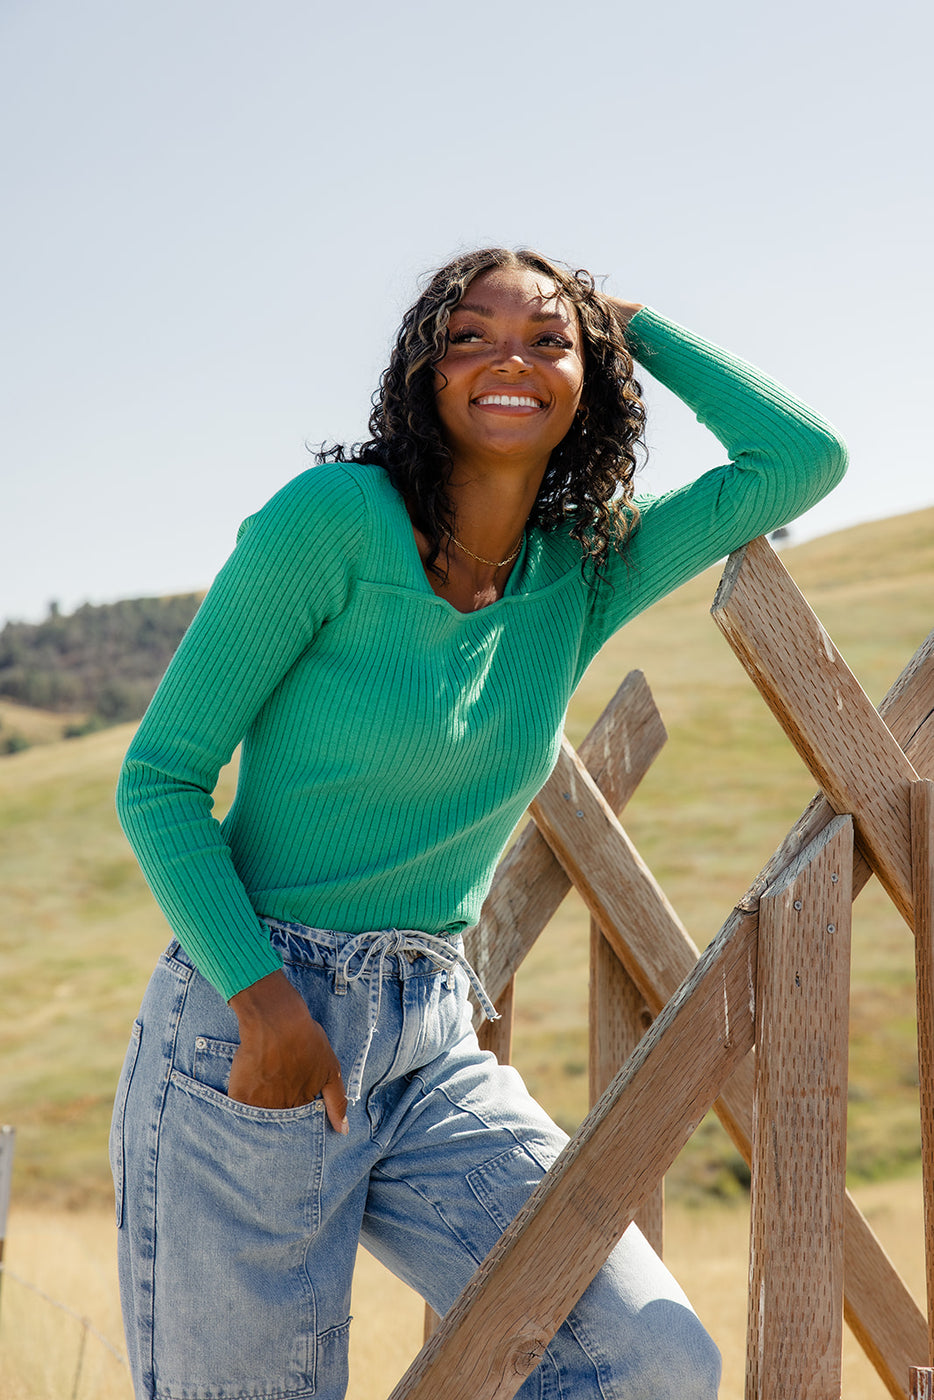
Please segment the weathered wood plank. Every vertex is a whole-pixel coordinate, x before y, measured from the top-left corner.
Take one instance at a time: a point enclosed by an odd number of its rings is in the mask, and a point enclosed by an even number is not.
[[[911,1367],[909,1377],[909,1394],[910,1400],[934,1400],[934,1369],[926,1367]]]
[[[917,774],[767,541],[762,537],[730,556],[711,613],[835,810],[853,814],[858,841],[865,856],[904,918],[913,923],[909,811],[909,790]]]
[[[906,1371],[926,1344],[926,1326],[919,1309],[850,1195],[845,1206],[846,1320],[893,1397],[904,1397]],[[640,860],[630,860],[630,844],[625,837],[603,864],[615,871],[615,914],[620,920],[611,928],[604,922],[606,935],[626,961],[625,943],[637,946],[648,930],[650,939],[658,935],[668,947],[680,936],[685,942],[670,968],[662,968],[655,991],[646,995],[650,1006],[664,1004],[696,950],[662,893]],[[933,632],[905,668],[881,707],[912,761],[923,771],[934,774],[934,636]],[[727,920],[720,936],[744,927],[755,935],[758,900],[762,893],[835,816],[829,804],[818,794]],[[714,1107],[747,1163],[751,1158],[754,1064],[751,1055],[734,1073]],[[853,859],[853,890],[860,890],[872,872],[857,851]],[[586,783],[576,782],[573,812],[586,811]],[[614,820],[599,803],[592,826],[605,829]],[[621,895],[632,881],[639,885],[640,897],[631,905]],[[655,948],[648,948],[646,962],[658,964]],[[577,766],[560,770],[579,779]],[[562,805],[553,801],[548,804],[561,816]],[[646,900],[655,900],[650,913],[646,914]]]
[[[491,1021],[485,1019],[478,1032],[478,1041],[482,1049],[492,1051],[503,1065],[511,1063],[514,1020],[514,1003],[515,981],[513,977],[499,996],[496,1009],[499,1013],[499,1020]]]
[[[561,781],[544,787],[530,807],[536,823],[651,1010],[656,1015],[697,962],[697,948],[610,807],[566,739],[554,773]]]
[[[465,952],[495,1003],[570,888],[568,877],[555,860],[534,824],[530,823],[501,862],[477,926],[465,935]],[[643,673],[630,672],[579,749],[579,756],[615,812],[625,806],[668,737]],[[560,783],[560,775],[552,774],[546,788]]]
[[[509,1400],[540,1359],[548,1342],[619,1239],[651,1185],[664,1173],[709,1106],[729,1069],[751,1048],[754,1025],[749,993],[754,948],[743,932],[733,938],[719,939],[704,952],[686,983],[670,1001],[518,1217],[501,1238],[396,1389],[390,1400]],[[666,1094],[659,1096],[658,1083],[666,1084]]]
[[[843,1322],[846,1107],[853,830],[849,816],[831,822],[760,900],[756,1016],[756,1072],[751,1213],[750,1286],[745,1400],[840,1400]]]
[[[591,919],[590,947],[589,1024],[589,1086],[591,1106],[597,1102],[651,1025],[652,1017],[644,999],[608,943],[597,923]],[[661,1180],[645,1199],[634,1217],[636,1224],[659,1255],[663,1253],[664,1229],[664,1184]]]
[[[917,1360],[934,1367],[934,781],[924,780],[913,784],[911,794],[912,853],[914,867],[916,984],[924,1220],[928,1333],[928,1355]]]

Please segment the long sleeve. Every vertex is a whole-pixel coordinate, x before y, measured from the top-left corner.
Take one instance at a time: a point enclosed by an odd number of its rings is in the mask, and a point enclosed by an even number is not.
[[[687,485],[658,498],[637,498],[640,522],[626,549],[612,560],[605,583],[597,589],[590,654],[623,623],[720,558],[754,538],[780,527],[809,509],[839,482],[847,465],[846,449],[833,429],[782,386],[752,366],[710,344],[647,308],[631,320],[628,337],[638,363],[679,397],[724,446],[730,460]]]
[[[266,932],[250,902],[212,808],[218,774],[297,658],[312,644],[320,627],[345,605],[362,528],[361,496],[344,467],[317,468],[295,479],[243,526],[237,547],[215,581],[167,671],[131,745],[121,773],[117,795],[118,815],[152,890],[175,933],[204,974],[228,997],[281,965],[269,948]]]
[[[567,701],[584,667],[607,635],[637,612],[734,547],[805,510],[838,479],[846,458],[833,432],[777,385],[650,312],[640,312],[631,324],[641,362],[692,406],[735,459],[671,495],[643,502],[640,527],[600,581],[582,582],[579,547],[566,532],[532,532],[505,597],[477,612],[461,614],[434,593],[424,575],[405,504],[381,467],[333,463],[305,472],[250,520],[176,655],[128,752],[119,787],[119,812],[141,866],[174,931],[200,970],[227,998],[278,967],[259,914],[348,931],[393,927],[452,933],[475,923],[507,837],[555,762]],[[237,796],[222,825],[211,814],[218,771],[243,740]]]

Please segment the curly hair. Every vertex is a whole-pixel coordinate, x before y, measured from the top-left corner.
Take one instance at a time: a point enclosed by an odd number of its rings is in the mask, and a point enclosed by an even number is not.
[[[589,558],[600,571],[614,548],[623,547],[639,517],[632,499],[638,449],[643,448],[645,412],[623,331],[606,298],[597,291],[591,273],[562,266],[533,251],[490,248],[463,254],[435,272],[404,318],[375,396],[368,425],[371,438],[347,450],[340,444],[318,451],[317,460],[347,460],[381,465],[405,501],[413,520],[431,545],[425,566],[444,579],[447,571],[439,563],[443,542],[457,530],[448,488],[454,461],[443,440],[436,402],[436,366],[446,353],[449,316],[475,277],[493,268],[528,268],[547,277],[576,309],[584,345],[584,384],[579,411],[563,440],[554,448],[527,524],[549,531],[567,522],[570,535],[582,545],[582,568]]]

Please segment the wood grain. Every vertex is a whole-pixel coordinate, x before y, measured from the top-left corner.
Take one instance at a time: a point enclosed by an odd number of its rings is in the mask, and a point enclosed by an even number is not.
[[[852,852],[852,819],[841,816],[828,825],[760,901],[756,1023],[757,1060],[752,1169],[750,1280],[746,1400],[841,1400],[844,1264],[844,1219]]]
[[[922,1166],[928,1332],[928,1354],[918,1360],[934,1366],[934,781],[922,780],[912,785],[911,798],[912,847],[915,889],[915,938],[919,1076],[921,1119]]]
[[[652,1015],[643,997],[595,922],[591,920],[590,945],[589,1024],[589,1085],[591,1107],[600,1098],[652,1023]],[[663,1253],[664,1233],[664,1183],[662,1179],[648,1195],[636,1213],[635,1222],[660,1257]]]
[[[730,557],[711,613],[836,812],[853,813],[858,841],[869,863],[909,926],[913,921],[909,809],[910,786],[918,775],[764,537],[757,539]]]
[[[909,1375],[909,1394],[910,1400],[934,1400],[934,1369],[923,1367],[911,1367]]]
[[[907,1369],[922,1353],[927,1343],[926,1322],[895,1268],[849,1194],[845,1203],[845,1318],[892,1396],[904,1398]],[[637,879],[641,897],[630,907],[616,892],[615,909],[620,921],[612,930],[605,921],[606,936],[621,940],[613,945],[630,967],[634,959],[625,947],[641,939],[645,901],[658,893],[648,922],[653,934],[661,929],[669,947],[679,935],[687,942],[653,991],[640,984],[650,1006],[663,1003],[696,950],[641,860],[631,861],[628,838],[602,864],[611,871],[616,860],[616,882]],[[879,708],[912,761],[922,772],[934,774],[934,635],[933,631],[908,663]],[[721,936],[735,933],[741,926],[755,934],[759,896],[836,815],[826,799],[818,793],[724,924]],[[734,1071],[715,1107],[729,1134],[747,1162],[751,1161],[754,1064],[752,1055]],[[854,852],[852,882],[854,894],[862,889],[872,872],[859,852]],[[602,806],[593,820],[607,824],[607,814]],[[560,813],[560,805],[552,799],[547,806]],[[583,791],[575,792],[579,804]]]

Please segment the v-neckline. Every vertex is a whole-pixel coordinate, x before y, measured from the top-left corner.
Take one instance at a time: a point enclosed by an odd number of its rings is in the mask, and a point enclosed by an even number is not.
[[[419,591],[423,592],[458,616],[464,618],[473,617],[497,607],[516,594],[515,582],[523,570],[528,544],[528,531],[524,533],[522,544],[501,597],[479,609],[463,610],[438,594],[432,588],[422,561],[412,523],[402,495],[391,485],[396,507],[399,512],[405,538],[403,547],[411,567],[420,585]]]

